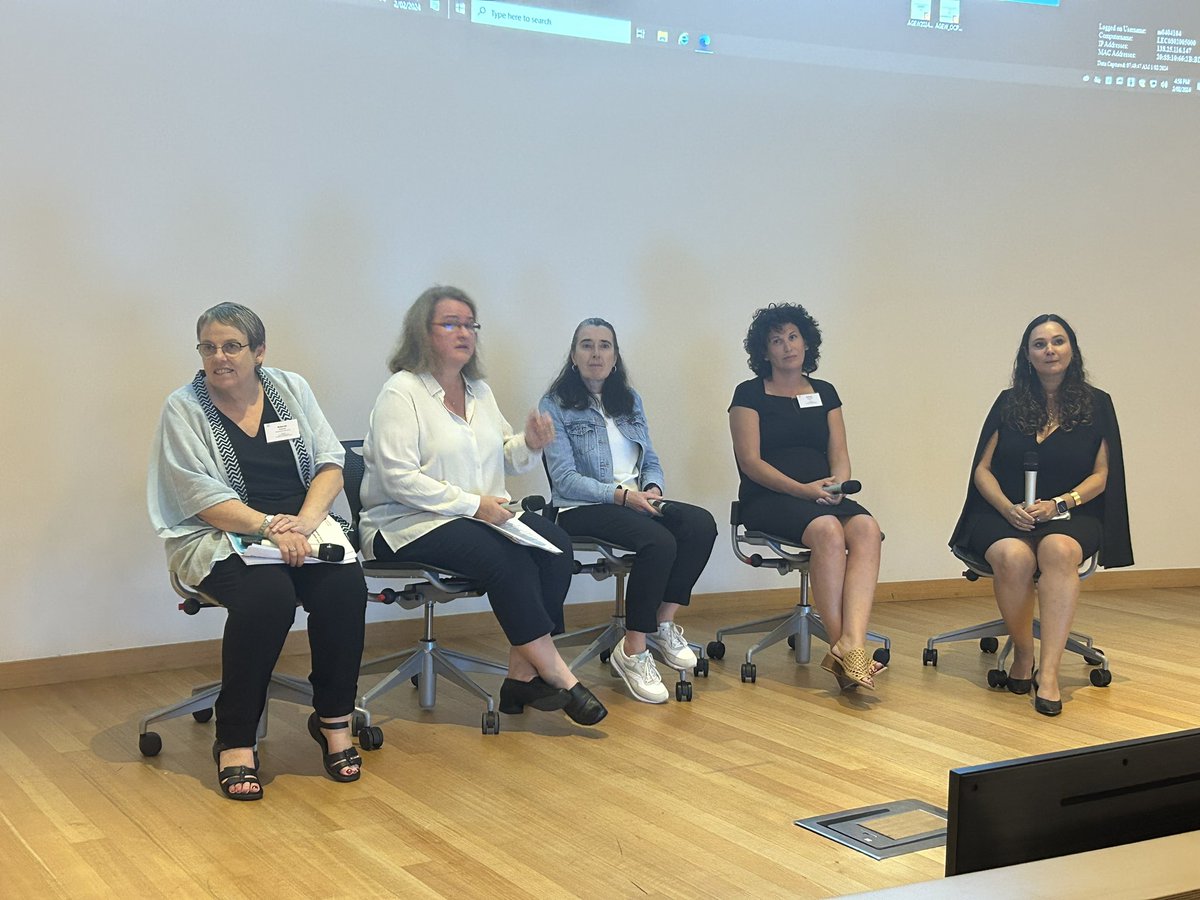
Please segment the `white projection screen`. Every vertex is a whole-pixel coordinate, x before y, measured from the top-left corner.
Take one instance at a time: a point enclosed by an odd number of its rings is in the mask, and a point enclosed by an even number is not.
[[[217,0],[0,0],[0,293],[5,308],[2,395],[5,516],[0,661],[200,640],[220,633],[221,617],[178,614],[143,500],[149,445],[164,396],[196,372],[194,319],[213,302],[238,299],[262,314],[268,329],[268,362],[306,375],[340,437],[361,437],[405,308],[430,283],[456,283],[479,300],[484,364],[505,413],[518,426],[562,364],[575,323],[596,314],[614,322],[673,494],[710,508],[723,528],[700,592],[771,589],[788,583],[739,564],[728,550],[727,513],[737,485],[725,412],[735,384],[749,376],[741,343],[753,310],[775,300],[805,303],[826,336],[819,375],[836,384],[844,402],[854,474],[886,534],[882,582],[956,578],[958,569],[945,546],[964,494],[972,449],[986,409],[1007,380],[1023,327],[1035,314],[1058,311],[1075,325],[1093,381],[1113,394],[1124,432],[1136,557],[1142,569],[1200,566],[1187,509],[1200,506],[1195,345],[1200,143],[1200,6],[1190,0],[936,0],[497,3],[418,0]],[[576,580],[570,602],[607,597],[612,588]],[[513,493],[546,492],[538,471],[513,481]]]

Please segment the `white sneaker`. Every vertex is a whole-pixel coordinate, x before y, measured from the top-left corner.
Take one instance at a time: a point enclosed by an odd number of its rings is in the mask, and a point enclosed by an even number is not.
[[[659,623],[656,635],[658,648],[668,666],[678,670],[690,669],[696,666],[698,662],[697,656],[691,649],[683,635],[683,629],[672,621]]]
[[[669,698],[669,692],[663,684],[654,662],[648,650],[631,656],[625,652],[623,639],[614,648],[610,657],[610,664],[615,674],[620,676],[636,699],[644,702],[659,704],[667,702]]]

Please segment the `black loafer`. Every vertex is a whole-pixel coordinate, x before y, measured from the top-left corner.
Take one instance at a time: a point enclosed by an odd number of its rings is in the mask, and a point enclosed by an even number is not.
[[[501,686],[499,697],[499,711],[510,715],[524,713],[524,706],[531,706],[536,709],[544,711],[560,710],[566,707],[571,698],[570,694],[564,689],[554,687],[546,682],[538,675],[528,682],[505,678]]]
[[[1020,695],[1028,694],[1032,686],[1033,678],[1031,674],[1031,678],[1021,679],[1017,679],[1009,677],[1007,681],[1007,689],[1012,693]]]
[[[568,691],[569,701],[563,708],[566,714],[575,722],[582,725],[594,725],[598,723],[606,716],[608,711],[592,692],[581,683],[578,683]]]

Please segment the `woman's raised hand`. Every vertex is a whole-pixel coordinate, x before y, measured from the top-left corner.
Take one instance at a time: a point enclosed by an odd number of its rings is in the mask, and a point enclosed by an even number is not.
[[[555,436],[555,430],[552,418],[548,414],[535,410],[530,412],[525,425],[524,437],[527,447],[532,451],[539,451],[549,444]]]

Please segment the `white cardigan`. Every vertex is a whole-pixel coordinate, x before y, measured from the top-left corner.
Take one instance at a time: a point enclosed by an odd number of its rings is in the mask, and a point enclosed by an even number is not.
[[[365,471],[360,493],[363,507],[359,524],[362,553],[367,560],[374,559],[374,539],[379,532],[394,551],[455,518],[471,517],[478,509],[483,495],[509,497],[504,485],[504,474],[519,474],[537,465],[542,454],[528,449],[523,433],[515,434],[499,410],[489,386],[481,380],[466,380],[466,419],[450,412],[444,404],[445,391],[431,374],[402,371],[393,375],[384,385],[374,405],[363,447]]]

